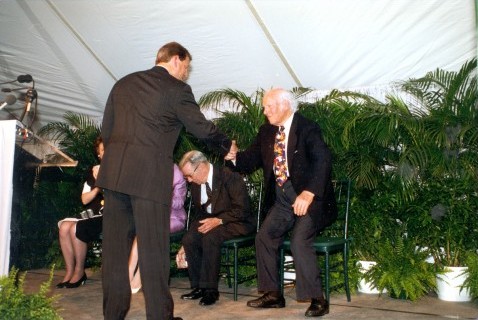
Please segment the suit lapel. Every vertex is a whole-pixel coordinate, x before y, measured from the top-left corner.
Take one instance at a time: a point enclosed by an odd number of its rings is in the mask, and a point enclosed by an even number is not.
[[[265,171],[273,172],[274,153],[274,150],[275,136],[279,127],[275,126],[269,124],[269,127],[267,133],[264,138],[262,145],[266,150],[265,154],[266,156],[264,164]]]
[[[194,204],[196,207],[200,208],[201,204],[201,186],[194,183],[191,183],[191,194]]]
[[[211,213],[214,213],[214,209],[219,195],[219,190],[221,190],[222,186],[222,172],[219,166],[213,166],[213,178],[212,186],[211,207]]]

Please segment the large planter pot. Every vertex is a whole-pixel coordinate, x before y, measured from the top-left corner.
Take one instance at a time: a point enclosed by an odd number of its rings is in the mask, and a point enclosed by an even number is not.
[[[373,285],[362,278],[359,283],[358,286],[358,291],[362,293],[371,294],[378,294],[380,293],[378,289],[374,288],[373,289]],[[357,262],[357,266],[358,266],[361,273],[365,273],[367,271],[373,266],[377,263],[374,261],[363,261],[361,260]],[[386,292],[386,290],[383,291]]]
[[[445,274],[437,274],[437,289],[436,291],[439,299],[446,301],[462,302],[471,301],[471,296],[469,291],[466,287],[461,290],[461,287],[466,279],[467,275],[462,273],[466,272],[469,267],[445,267]]]

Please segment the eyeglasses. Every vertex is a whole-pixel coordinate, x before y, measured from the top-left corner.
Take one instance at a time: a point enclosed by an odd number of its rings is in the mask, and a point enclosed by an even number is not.
[[[192,177],[195,173],[200,165],[199,163],[192,172],[193,173],[187,174],[183,174],[184,178],[192,178]]]

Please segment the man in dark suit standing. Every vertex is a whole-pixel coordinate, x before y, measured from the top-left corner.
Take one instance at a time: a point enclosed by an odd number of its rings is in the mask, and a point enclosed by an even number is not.
[[[184,175],[191,184],[191,193],[195,214],[195,218],[182,240],[183,247],[178,251],[178,265],[184,265],[184,259],[186,258],[192,291],[180,297],[185,300],[193,300],[201,298],[199,304],[205,306],[214,304],[219,298],[218,288],[221,254],[221,246],[224,241],[243,235],[251,234],[255,229],[255,219],[251,213],[248,193],[243,177],[227,168],[210,164],[202,152],[193,150],[185,154],[179,163],[180,168]]]
[[[157,54],[156,65],[151,69],[130,74],[119,80],[111,90],[105,109],[102,126],[102,137],[106,148],[97,184],[105,189],[105,204],[103,226],[103,250],[102,254],[103,288],[103,310],[105,319],[124,319],[129,309],[131,292],[128,276],[128,258],[134,236],[138,235],[138,252],[143,282],[147,319],[173,319],[174,304],[168,285],[170,264],[169,257],[169,237],[171,194],[171,187],[173,179],[173,150],[180,132],[183,127],[220,154],[225,154],[229,151],[231,143],[200,111],[189,85],[184,82],[188,77],[191,55],[184,47],[173,41],[160,48]]]
[[[329,313],[329,304],[324,298],[316,254],[312,244],[318,231],[332,223],[337,217],[335,198],[331,178],[331,153],[323,140],[320,127],[315,123],[296,113],[297,103],[291,92],[281,89],[272,89],[264,94],[263,100],[264,114],[269,122],[260,127],[259,132],[252,145],[244,151],[235,153],[237,149],[233,143],[232,151],[225,159],[235,161],[235,169],[248,174],[259,168],[263,169],[265,192],[265,207],[267,215],[256,237],[256,249],[258,272],[258,290],[265,293],[260,298],[248,301],[247,306],[257,308],[285,308],[285,300],[280,291],[279,264],[279,249],[287,233],[291,230],[291,249],[294,259],[296,274],[296,292],[298,300],[312,300],[305,314],[308,318],[320,316]]]

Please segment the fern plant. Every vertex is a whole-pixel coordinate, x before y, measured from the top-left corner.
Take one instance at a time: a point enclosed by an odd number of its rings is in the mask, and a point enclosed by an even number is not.
[[[57,297],[55,296],[48,296],[49,289],[53,278],[53,273],[54,267],[51,268],[49,279],[41,285],[37,293],[28,294],[24,292],[24,285],[26,274],[25,272],[19,277],[17,268],[12,268],[9,275],[0,278],[0,319],[18,319],[41,320],[55,320],[62,319],[58,313],[58,311],[53,305]]]
[[[375,259],[377,264],[373,266],[364,274],[364,278],[371,283],[373,287],[378,289],[381,294],[386,289],[389,293],[391,297],[408,299],[414,301],[420,298],[436,287],[436,273],[432,264],[427,263],[425,260],[428,256],[427,252],[417,249],[415,243],[415,239],[409,239],[402,236],[398,236],[392,240],[387,239],[382,242]]]

